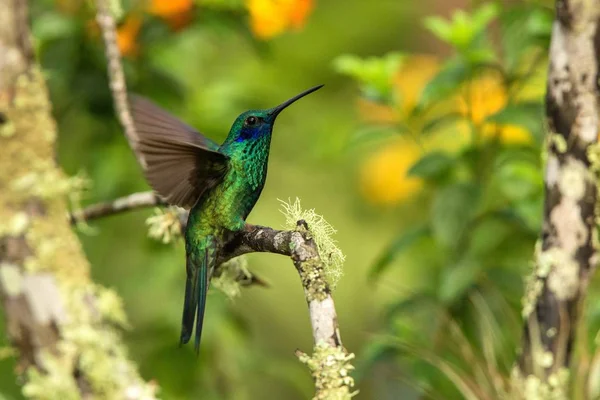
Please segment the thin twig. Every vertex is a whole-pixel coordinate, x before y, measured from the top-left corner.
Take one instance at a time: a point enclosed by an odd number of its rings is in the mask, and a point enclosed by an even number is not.
[[[70,221],[72,225],[80,221],[90,221],[98,218],[112,215],[136,209],[157,206],[166,205],[153,191],[135,193],[109,202],[98,203],[87,207],[81,210],[75,212],[70,215]]]
[[[96,18],[101,30],[105,46],[105,52],[107,59],[108,67],[109,83],[117,116],[124,129],[128,141],[142,167],[147,165],[140,152],[135,151],[137,139],[137,134],[135,129],[134,122],[129,107],[125,76],[121,60],[121,56],[117,41],[116,25],[107,0],[96,0],[97,11]]]

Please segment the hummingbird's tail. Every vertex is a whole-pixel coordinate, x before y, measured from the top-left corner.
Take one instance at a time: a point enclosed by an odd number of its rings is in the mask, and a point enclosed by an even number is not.
[[[182,328],[180,342],[182,344],[188,343],[192,335],[195,320],[196,321],[195,344],[194,342],[196,352],[199,353],[199,348],[202,330],[206,300],[210,277],[214,266],[215,258],[215,242],[210,235],[206,239],[204,249],[194,249],[196,254],[188,254],[186,265],[187,274],[183,313],[182,320]]]

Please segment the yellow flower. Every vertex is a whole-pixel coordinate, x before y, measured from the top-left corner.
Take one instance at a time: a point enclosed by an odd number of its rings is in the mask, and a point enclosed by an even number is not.
[[[376,123],[389,123],[400,122],[403,118],[407,117],[414,108],[424,87],[439,70],[439,63],[437,57],[426,55],[416,55],[407,58],[402,64],[394,79],[394,89],[397,96],[400,100],[400,105],[398,109],[371,100],[363,99],[359,99],[358,104],[359,111],[362,117],[366,121]]]
[[[440,67],[439,61],[436,57],[428,55],[416,55],[406,59],[395,78],[394,82],[396,91],[400,97],[401,101],[401,110],[402,115],[408,115],[415,107],[423,89],[426,85],[437,73]]]
[[[360,183],[361,191],[367,200],[375,204],[384,205],[392,205],[406,200],[421,189],[423,183],[421,179],[407,176],[408,170],[421,155],[421,150],[415,143],[407,139],[400,139],[371,154],[365,161],[361,169]]]
[[[258,37],[262,39],[268,39],[281,34],[291,28],[297,29],[301,28],[304,24],[313,7],[313,0],[245,0],[250,14],[250,23],[253,33]]]
[[[524,144],[531,143],[532,138],[528,131],[518,126],[505,124],[501,125],[485,122],[486,118],[502,110],[507,105],[508,99],[508,94],[499,74],[488,74],[473,80],[464,87],[462,93],[458,98],[458,112],[474,123],[479,128],[483,138],[488,138],[498,137],[501,142],[515,144]]]

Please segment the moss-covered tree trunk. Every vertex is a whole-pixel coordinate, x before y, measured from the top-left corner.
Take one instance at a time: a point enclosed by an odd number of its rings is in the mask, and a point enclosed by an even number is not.
[[[121,341],[120,329],[126,323],[120,300],[113,292],[94,284],[90,278],[90,267],[77,238],[70,228],[66,197],[78,187],[78,180],[66,177],[55,161],[56,127],[51,115],[51,108],[43,75],[34,58],[29,36],[27,5],[26,0],[0,0],[0,295],[9,338],[18,354],[18,373],[25,375],[24,395],[34,398],[70,399],[86,398],[125,399],[154,399],[154,386],[141,380],[134,364],[129,361]]]
[[[534,273],[528,284],[524,310],[525,323],[521,353],[516,374],[517,381],[525,398],[568,398],[569,365],[574,353],[574,344],[581,306],[591,277],[598,261],[597,213],[599,152],[597,142],[600,107],[600,95],[598,83],[600,40],[599,24],[600,0],[557,0],[556,5],[556,17],[553,27],[550,51],[546,101],[547,133],[547,158],[546,162],[544,219],[540,243],[537,248]]]

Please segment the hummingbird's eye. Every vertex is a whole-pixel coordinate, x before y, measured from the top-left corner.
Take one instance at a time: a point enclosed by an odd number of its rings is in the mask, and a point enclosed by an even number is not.
[[[258,118],[254,116],[251,116],[247,118],[245,122],[247,124],[245,125],[251,126],[255,125],[258,121]]]

